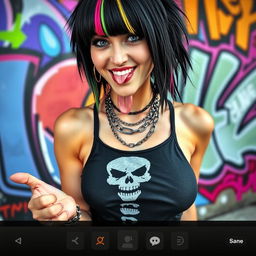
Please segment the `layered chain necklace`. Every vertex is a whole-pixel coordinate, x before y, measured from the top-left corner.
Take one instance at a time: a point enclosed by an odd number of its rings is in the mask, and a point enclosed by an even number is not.
[[[160,103],[159,99],[156,95],[147,106],[140,111],[134,112],[129,112],[134,115],[142,112],[149,108],[150,109],[147,115],[142,119],[134,123],[130,123],[122,121],[116,114],[114,110],[115,109],[119,110],[112,101],[109,93],[105,100],[105,109],[109,124],[113,133],[117,140],[121,142],[124,145],[130,148],[133,148],[140,145],[146,141],[147,141],[150,136],[154,133],[156,125],[158,121],[159,117],[159,109]],[[132,135],[136,133],[141,133],[145,131],[149,126],[149,130],[144,138],[135,143],[127,143],[120,137],[118,133],[126,134],[128,135]],[[135,126],[140,126],[137,128],[131,128]]]

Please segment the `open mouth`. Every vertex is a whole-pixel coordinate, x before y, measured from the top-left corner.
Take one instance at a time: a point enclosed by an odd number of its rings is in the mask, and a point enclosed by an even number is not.
[[[123,186],[119,185],[118,189],[122,191],[120,192],[127,191],[127,194],[129,190],[129,193],[132,193],[137,191],[139,187],[138,185],[128,186]]]
[[[132,192],[129,191],[125,193],[123,192],[118,192],[118,196],[124,201],[126,202],[129,201],[133,201],[137,199],[141,193],[141,190],[136,190],[138,191]]]
[[[120,85],[123,84],[127,83],[132,77],[136,68],[136,66],[134,67],[120,70],[114,69],[116,70],[109,70],[111,74],[113,79],[116,83]]]
[[[119,205],[121,206],[120,211],[121,211],[123,215],[136,215],[140,213],[139,209],[137,208],[139,208],[139,204],[133,203],[123,203]]]

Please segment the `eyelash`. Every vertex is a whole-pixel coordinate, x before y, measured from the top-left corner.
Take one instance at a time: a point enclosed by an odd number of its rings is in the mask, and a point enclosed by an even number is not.
[[[92,41],[92,45],[93,45],[99,48],[102,48],[106,45],[101,46],[103,45],[99,45],[99,42],[102,42],[107,43],[107,40],[101,39],[95,39],[93,40]]]
[[[141,38],[137,35],[135,35],[131,34],[133,35],[128,35],[127,40],[131,37],[135,37],[136,39],[133,41],[129,41],[132,42],[136,42],[141,40]]]
[[[92,45],[93,45],[99,48],[103,48],[107,46],[106,44],[108,44],[108,40],[97,38],[99,39],[96,39],[92,40]],[[131,34],[132,35],[128,35],[127,38],[127,42],[130,43],[135,43],[141,40],[141,38],[139,36]],[[130,37],[134,37],[137,39],[133,40],[129,40]],[[100,44],[99,46],[99,43],[101,43],[104,42],[104,45]]]

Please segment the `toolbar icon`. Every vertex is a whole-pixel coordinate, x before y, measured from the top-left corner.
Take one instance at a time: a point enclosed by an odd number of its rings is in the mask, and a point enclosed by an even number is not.
[[[171,235],[171,245],[172,249],[177,250],[184,250],[188,249],[188,233],[186,232],[172,232]]]
[[[18,237],[20,238],[15,239],[15,243],[20,244],[18,245],[22,245],[22,237]]]
[[[91,244],[93,249],[96,250],[105,250],[109,249],[109,232],[99,232],[97,231],[92,233],[92,239]]]
[[[162,250],[163,248],[163,233],[161,232],[148,232],[146,235],[146,245],[147,249],[152,250]]]
[[[67,249],[72,250],[80,250],[84,249],[84,234],[81,232],[68,232],[67,235]]]
[[[137,231],[131,230],[126,230],[128,231],[121,230],[123,231],[118,231],[118,249],[123,251],[127,250],[128,251],[133,251],[138,249],[138,236]]]

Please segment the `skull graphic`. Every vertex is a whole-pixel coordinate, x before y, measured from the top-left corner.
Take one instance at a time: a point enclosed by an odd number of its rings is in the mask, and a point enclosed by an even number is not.
[[[127,202],[134,201],[138,198],[141,193],[140,186],[142,182],[148,182],[151,178],[149,171],[150,167],[150,163],[147,159],[140,157],[121,157],[112,161],[107,164],[107,171],[109,175],[106,182],[110,185],[117,185],[119,190],[118,195],[123,201]]]

